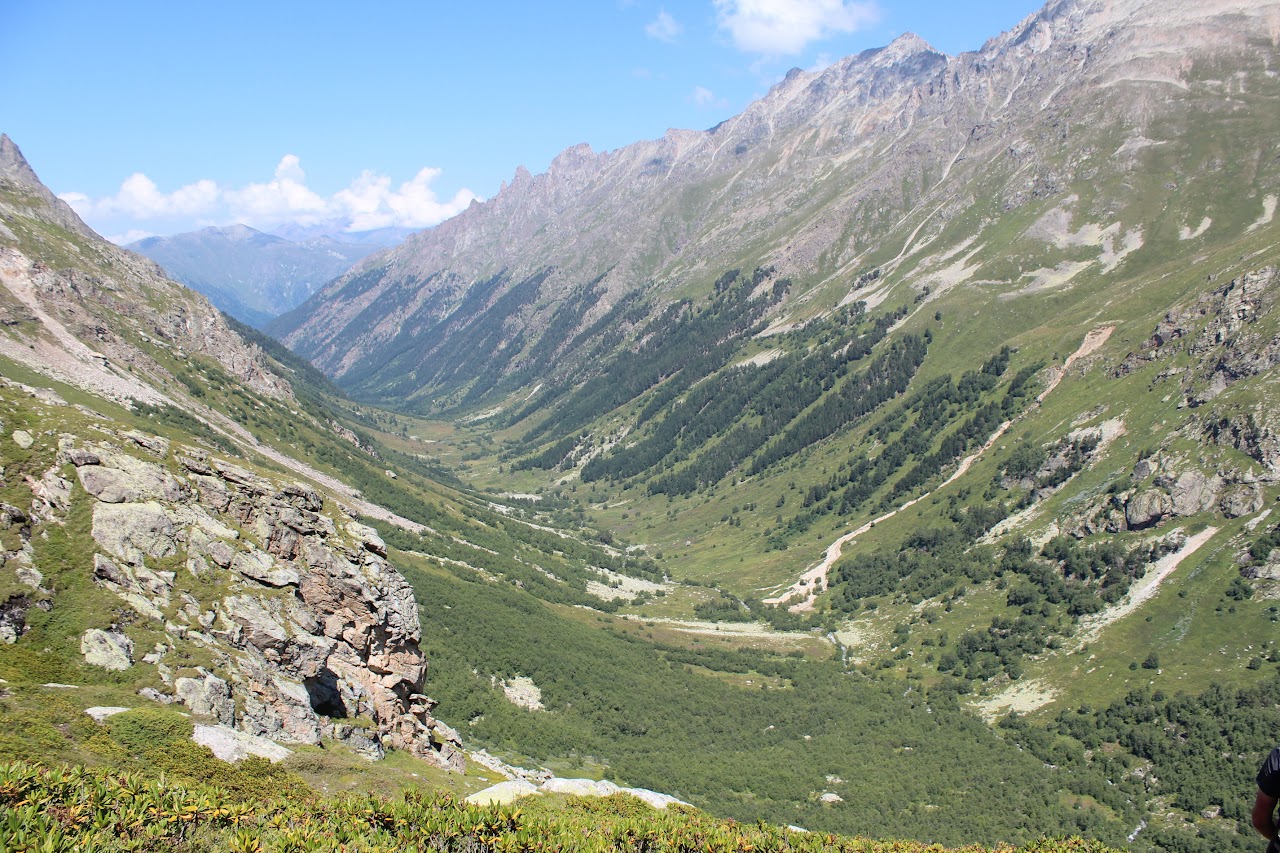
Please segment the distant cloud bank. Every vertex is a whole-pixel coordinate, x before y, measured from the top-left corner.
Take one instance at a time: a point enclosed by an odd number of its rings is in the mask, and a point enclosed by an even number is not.
[[[143,172],[126,177],[116,194],[96,199],[73,191],[60,196],[94,227],[107,226],[105,230],[121,232],[115,242],[127,242],[154,233],[189,230],[210,225],[242,223],[266,230],[287,223],[307,225],[338,219],[348,222],[347,231],[356,232],[392,227],[419,229],[432,226],[464,210],[477,196],[468,189],[460,189],[451,199],[441,200],[430,186],[442,170],[424,167],[412,179],[394,188],[390,178],[365,169],[350,185],[326,198],[308,187],[298,156],[287,154],[279,161],[271,181],[236,188],[219,186],[214,180],[202,179],[166,194]]]
[[[875,0],[713,0],[719,28],[729,34],[735,46],[744,52],[776,57],[799,54],[811,43],[839,34],[852,33],[877,22],[880,12]]]

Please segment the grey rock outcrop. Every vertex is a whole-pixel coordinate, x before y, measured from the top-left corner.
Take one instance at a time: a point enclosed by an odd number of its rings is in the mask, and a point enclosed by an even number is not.
[[[1174,507],[1172,498],[1163,490],[1149,489],[1133,495],[1126,504],[1124,514],[1125,521],[1130,529],[1141,529],[1154,525],[1172,512]]]
[[[1207,476],[1199,471],[1193,470],[1181,473],[1173,482],[1168,484],[1172,502],[1172,513],[1179,516],[1189,516],[1215,509],[1218,503],[1222,487],[1222,479],[1216,476]]]
[[[177,528],[172,517],[158,502],[149,501],[142,503],[97,503],[93,510],[93,535],[98,544],[111,555],[132,566],[143,566],[146,557],[165,558],[178,553]]]
[[[4,601],[0,603],[0,643],[13,644],[24,634],[26,626],[26,616],[32,604],[31,598],[25,594],[11,595]]]
[[[326,737],[343,740],[362,755],[379,758],[386,748],[402,749],[448,767],[461,768],[463,758],[457,733],[432,717],[433,702],[422,693],[427,665],[418,645],[421,632],[413,590],[386,560],[387,548],[375,530],[344,516],[339,522],[326,512],[323,496],[307,485],[275,482],[232,463],[140,434],[128,434],[118,443],[106,441],[83,445],[65,436],[58,451],[62,464],[74,466],[78,482],[93,499],[91,536],[101,551],[93,556],[93,580],[117,596],[153,628],[162,626],[169,639],[147,655],[176,699],[198,716],[250,735],[286,742],[316,744]],[[125,631],[94,629],[85,634],[84,653],[90,662],[120,670],[133,664],[133,647]],[[179,648],[192,643],[213,654],[214,666],[184,670]]]
[[[81,651],[87,663],[112,670],[121,671],[128,669],[133,665],[133,642],[128,636],[118,631],[107,631],[99,629],[88,629],[81,638]]]
[[[1265,499],[1263,490],[1259,483],[1238,485],[1227,489],[1221,500],[1220,507],[1222,514],[1228,518],[1237,518],[1257,512],[1262,509]]]
[[[1263,465],[1272,478],[1280,478],[1280,414],[1265,405],[1260,405],[1253,411],[1233,411],[1216,413],[1207,419],[1199,426],[1198,437],[1211,444],[1234,448]]]
[[[205,671],[202,678],[177,678],[174,684],[174,689],[177,699],[189,708],[197,716],[214,718],[220,725],[229,726],[234,723],[235,709],[230,687],[226,682]]]

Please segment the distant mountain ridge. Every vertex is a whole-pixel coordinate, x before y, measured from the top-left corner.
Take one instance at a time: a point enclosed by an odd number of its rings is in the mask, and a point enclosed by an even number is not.
[[[397,245],[418,229],[393,226],[361,231],[352,231],[350,220],[336,219],[309,225],[295,223],[286,223],[276,227],[270,232],[276,236],[296,242],[303,242],[323,238],[329,238],[341,243],[351,245],[368,245],[380,248],[387,248]]]
[[[1141,161],[1174,156],[1181,126],[1225,108],[1215,70],[1229,61],[1264,88],[1280,6],[1272,0],[1189,2],[1056,0],[975,52],[949,58],[910,34],[816,72],[794,71],[741,113],[707,131],[671,130],[664,137],[601,153],[581,145],[564,150],[541,176],[521,168],[497,196],[355,268],[271,329],[341,382],[376,397],[382,388],[397,399],[474,387],[477,377],[566,371],[586,357],[567,345],[631,294],[646,294],[658,304],[705,289],[725,269],[767,266],[794,281],[791,298],[773,310],[780,323],[800,321],[847,295],[859,275],[875,268],[898,279],[938,277],[923,249],[951,230],[983,259],[1014,237],[997,223],[1100,188],[1102,197],[1066,213],[1104,228],[1125,219],[1126,234],[1110,238],[1115,248],[1156,226],[1149,220],[1159,191],[1119,197],[1126,173]],[[480,323],[502,326],[492,359],[470,366],[439,363],[454,337],[471,335]],[[1014,284],[1023,273],[996,262],[976,264],[971,279]],[[1049,240],[1046,249],[1030,249],[1025,270],[1056,267],[1062,249]],[[1184,159],[1166,166],[1195,176],[1196,166]],[[1253,86],[1239,97],[1269,98]],[[543,341],[548,328],[562,335]]]
[[[343,242],[321,231],[297,240],[266,233],[242,224],[223,227],[210,227],[187,233],[147,238],[125,246],[158,262],[176,279],[209,297],[217,307],[244,322],[259,327],[302,302],[323,285],[347,270],[355,263],[382,248],[378,242]]]

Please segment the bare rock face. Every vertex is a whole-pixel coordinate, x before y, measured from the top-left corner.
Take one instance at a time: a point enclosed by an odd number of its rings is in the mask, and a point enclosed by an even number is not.
[[[219,724],[228,726],[234,723],[235,709],[230,686],[223,680],[206,671],[201,678],[177,678],[174,684],[175,693],[179,701],[188,707],[197,716],[214,718]]]
[[[1174,510],[1174,501],[1165,491],[1157,489],[1151,489],[1134,494],[1125,505],[1125,521],[1130,529],[1141,529],[1155,525]]]
[[[1221,499],[1220,508],[1224,516],[1228,518],[1237,518],[1252,514],[1262,509],[1265,501],[1264,491],[1258,483],[1234,486],[1228,489]]]
[[[360,753],[376,759],[388,748],[401,749],[455,769],[464,761],[456,732],[432,718],[433,702],[422,693],[427,666],[419,645],[421,630],[412,588],[386,560],[387,548],[375,530],[343,516],[339,522],[327,513],[323,497],[308,485],[276,483],[237,465],[182,447],[172,454],[166,441],[123,434],[121,440],[82,444],[65,435],[59,447],[59,465],[74,467],[76,480],[92,498],[92,536],[100,551],[93,556],[94,583],[119,597],[150,627],[162,627],[170,640],[148,655],[175,698],[200,718],[279,742],[316,744],[326,737],[344,740]],[[89,663],[123,670],[133,664],[133,647],[126,628],[87,631],[82,646]],[[183,668],[177,650],[190,643],[212,653],[217,665],[206,668]]]
[[[87,663],[112,670],[121,671],[128,669],[133,665],[133,643],[127,636],[118,630],[106,631],[99,629],[89,629],[81,638],[81,650]]]
[[[1205,420],[1201,428],[1201,436],[1207,443],[1235,448],[1265,466],[1272,478],[1280,477],[1280,414],[1260,405],[1256,411],[1219,413]]]
[[[1188,516],[1214,509],[1218,503],[1222,485],[1221,477],[1209,477],[1198,471],[1183,472],[1169,486],[1171,494],[1173,515]]]

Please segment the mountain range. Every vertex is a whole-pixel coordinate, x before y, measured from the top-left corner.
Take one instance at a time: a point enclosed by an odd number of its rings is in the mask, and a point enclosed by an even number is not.
[[[258,327],[301,303],[315,291],[365,257],[385,246],[380,237],[371,241],[340,240],[327,233],[306,234],[297,240],[262,232],[245,225],[206,228],[194,232],[144,238],[125,247],[158,262],[169,275],[209,297],[214,305],[242,322]]]
[[[384,791],[412,783],[468,792],[506,775],[587,774],[659,791],[733,819],[954,845],[1078,833],[1133,850],[1249,850],[1252,774],[1274,744],[1280,605],[1280,407],[1274,375],[1280,360],[1280,142],[1280,2],[1273,0],[1055,0],[978,51],[951,58],[910,35],[817,71],[794,71],[740,115],[706,131],[682,131],[606,153],[571,147],[537,177],[522,170],[493,198],[358,264],[267,327],[295,352],[225,317],[142,258],[104,243],[43,187],[8,137],[0,138],[0,416],[3,709],[38,737],[0,736],[0,756],[213,775],[209,757],[176,744],[196,724],[286,745],[280,779],[327,791],[349,778]],[[128,707],[116,723],[86,724],[81,699]]]
[[[704,293],[725,269],[767,267],[793,282],[789,298],[769,313],[777,328],[804,322],[848,298],[860,276],[879,271],[872,301],[909,288],[933,300],[960,283],[1014,297],[1123,273],[1185,232],[1208,244],[1265,216],[1267,195],[1254,187],[1268,169],[1265,153],[1240,154],[1257,172],[1221,175],[1228,165],[1198,142],[1215,122],[1240,147],[1266,148],[1272,4],[1220,0],[1171,4],[1055,2],[974,53],[945,57],[911,34],[817,72],[795,71],[741,114],[707,131],[672,131],[662,138],[599,154],[582,145],[566,150],[537,178],[522,171],[494,198],[352,270],[271,329],[332,376],[365,396],[414,399],[465,386],[473,399],[479,372],[505,377],[521,371],[547,376],[582,364],[593,325],[624,300],[640,295],[659,306]],[[450,351],[449,340],[497,322],[504,330],[491,358],[465,366]],[[1173,185],[1198,208],[1164,210]],[[1256,81],[1239,91],[1226,77]],[[1233,74],[1219,73],[1228,56]]]

